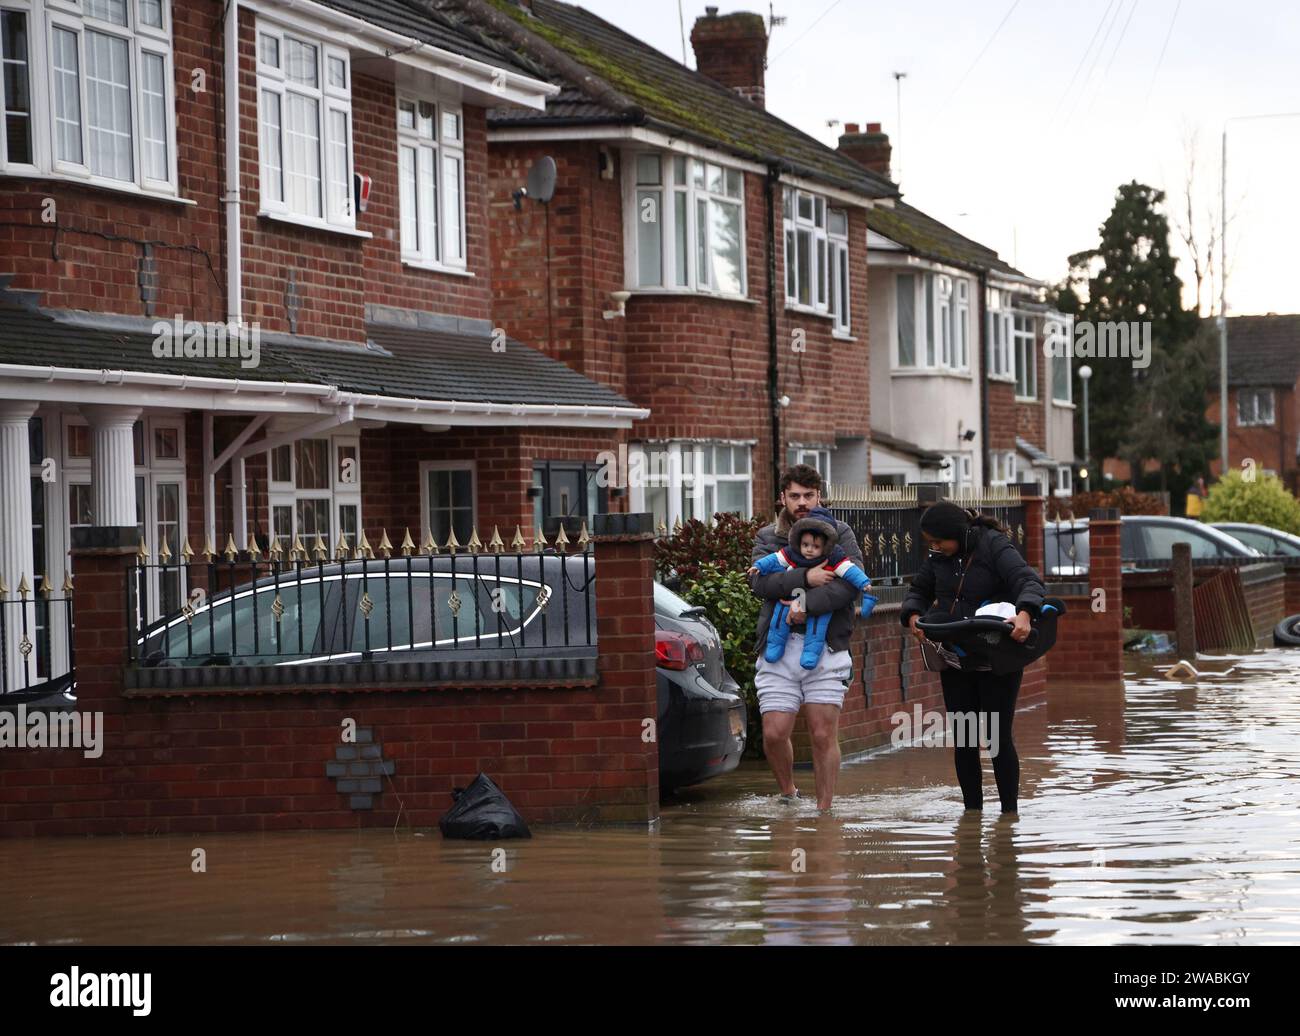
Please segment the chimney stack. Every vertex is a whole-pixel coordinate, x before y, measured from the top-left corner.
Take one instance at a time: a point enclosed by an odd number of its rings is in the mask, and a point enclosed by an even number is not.
[[[706,14],[695,22],[690,38],[695,53],[698,71],[731,89],[761,107],[765,107],[765,74],[768,38],[763,18],[760,14],[740,12],[719,16],[717,7],[706,7]]]
[[[888,135],[882,132],[880,123],[867,123],[865,132],[859,132],[858,123],[847,123],[845,127],[846,132],[840,136],[838,146],[839,152],[866,168],[887,178],[891,178],[890,167],[892,150]]]

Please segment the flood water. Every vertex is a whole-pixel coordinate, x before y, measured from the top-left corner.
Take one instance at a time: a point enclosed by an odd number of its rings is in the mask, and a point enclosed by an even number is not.
[[[436,831],[0,841],[0,943],[330,943],[641,944],[1300,943],[1300,652],[1271,651],[1201,662],[1209,671],[1194,685],[1162,679],[1151,670],[1106,693],[1052,688],[1047,703],[1021,712],[1015,723],[1023,774],[1019,820],[1000,820],[987,759],[985,816],[964,817],[948,750],[911,746],[844,765],[834,810],[823,817],[811,803],[784,808],[762,763],[697,788],[666,804],[657,830],[540,829],[530,842],[506,842],[505,873],[494,871],[491,843],[444,842]],[[206,849],[207,873],[191,872],[191,850]],[[812,772],[798,771],[797,784],[811,796]]]

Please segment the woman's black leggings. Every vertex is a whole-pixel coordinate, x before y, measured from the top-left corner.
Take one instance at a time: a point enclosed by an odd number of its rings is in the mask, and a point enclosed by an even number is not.
[[[993,769],[1003,812],[1017,811],[1019,775],[1019,760],[1012,736],[1012,725],[1023,672],[1019,671],[1001,676],[986,672],[947,669],[940,672],[946,710],[950,715],[984,713],[989,718],[980,717],[981,723],[997,724],[989,729],[989,740],[996,736],[997,753],[993,758]],[[962,731],[971,729],[970,723],[956,725],[955,767],[966,808],[980,809],[983,805],[982,775],[979,746],[960,736]]]

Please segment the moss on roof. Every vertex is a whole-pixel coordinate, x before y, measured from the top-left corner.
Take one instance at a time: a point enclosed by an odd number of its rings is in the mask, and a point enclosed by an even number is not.
[[[867,223],[869,228],[922,257],[955,263],[960,266],[1024,275],[1001,259],[995,251],[962,235],[907,203],[900,201],[892,208],[875,207],[867,212]]]

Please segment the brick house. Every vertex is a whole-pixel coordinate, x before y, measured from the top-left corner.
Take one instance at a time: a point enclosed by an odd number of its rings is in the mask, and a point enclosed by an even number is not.
[[[1045,493],[1071,494],[1074,457],[1071,357],[1047,356],[1046,339],[1055,327],[1068,340],[1071,318],[1053,311],[1043,300],[1048,287],[1004,262],[995,251],[958,233],[901,199],[892,206],[867,211],[871,344],[872,478],[879,486],[938,481],[964,489],[1035,481]],[[865,127],[850,122],[838,144],[841,153],[884,177],[890,176],[891,144],[876,122]]]
[[[1229,464],[1237,469],[1246,458],[1254,459],[1258,472],[1276,475],[1292,493],[1300,493],[1300,392],[1300,315],[1261,315],[1228,318]],[[1217,388],[1210,396],[1206,419],[1217,424],[1220,420]],[[1210,467],[1215,476],[1220,475],[1217,457]]]
[[[503,103],[488,112],[489,180],[493,242],[494,322],[650,412],[627,433],[628,465],[638,465],[625,494],[631,511],[651,511],[663,525],[717,511],[771,514],[777,469],[793,459],[812,461],[835,482],[867,482],[868,384],[866,213],[894,196],[894,186],[765,111],[763,74],[767,42],[763,19],[755,14],[704,15],[690,31],[700,71],[693,71],[583,9],[552,0],[438,3],[437,7],[530,61],[536,75],[560,87],[543,110]],[[534,166],[548,158],[556,163],[557,187],[550,203],[512,199]],[[562,466],[563,478],[594,476],[595,450]],[[555,496],[555,475],[538,466],[539,491]]]
[[[506,336],[493,321],[495,262],[488,232],[499,175],[489,168],[487,112],[498,104],[540,113],[557,90],[508,53],[427,6],[391,0],[200,0],[0,0],[6,71],[0,165],[8,200],[0,235],[0,576],[13,595],[21,581],[63,583],[72,528],[136,525],[150,554],[270,541],[377,542],[382,533],[464,541],[473,529],[530,532],[538,511],[534,464],[554,457],[593,456],[647,414],[604,380],[584,375],[518,337],[529,325],[518,320]],[[23,661],[15,620],[3,646],[9,687],[66,670],[69,647],[57,630],[46,631],[33,594],[23,610],[37,648]],[[147,586],[140,606],[147,619],[177,609],[187,590],[178,571]]]

